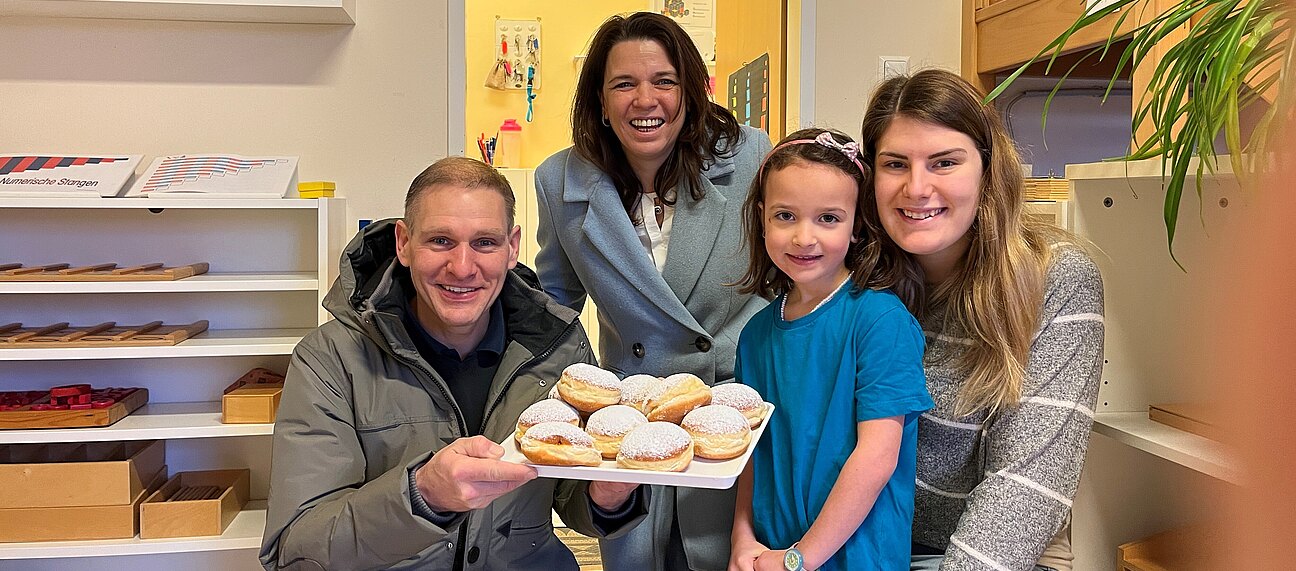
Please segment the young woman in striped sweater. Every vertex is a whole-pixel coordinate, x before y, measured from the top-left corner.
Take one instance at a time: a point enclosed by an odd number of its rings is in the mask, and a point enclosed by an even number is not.
[[[1087,446],[1103,360],[1103,289],[1097,266],[1068,233],[1023,216],[1023,182],[1017,153],[994,107],[982,104],[982,94],[960,77],[944,70],[927,70],[910,77],[895,77],[883,83],[872,97],[863,123],[861,143],[874,176],[866,216],[884,229],[883,251],[907,260],[895,291],[919,320],[928,343],[923,363],[935,407],[920,418],[912,570],[1070,570],[1069,525],[1071,508]]]

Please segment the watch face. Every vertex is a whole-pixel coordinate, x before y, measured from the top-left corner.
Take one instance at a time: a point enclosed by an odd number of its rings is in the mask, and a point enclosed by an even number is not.
[[[786,551],[784,559],[784,566],[787,571],[799,571],[803,569],[803,559],[801,553],[797,550],[793,548]]]

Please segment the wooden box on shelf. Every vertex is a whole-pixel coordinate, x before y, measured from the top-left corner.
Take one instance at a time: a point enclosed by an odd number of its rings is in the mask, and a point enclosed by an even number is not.
[[[52,404],[54,392],[46,392],[35,400],[36,404],[0,406],[0,429],[30,429],[95,427],[110,426],[148,402],[148,389],[140,387],[98,389],[91,391],[88,385],[82,385],[89,393],[82,396],[100,401],[92,406],[72,408],[65,406],[57,410],[45,405]],[[36,395],[43,391],[28,391],[22,392],[0,391],[0,400],[9,395]]]
[[[163,441],[128,441],[124,442],[107,442],[6,445],[0,449],[0,508],[32,508],[74,506],[97,506],[130,504],[138,499],[165,464],[165,447]]]
[[[250,469],[231,469],[184,472],[176,474],[161,487],[146,498],[139,508],[140,527],[139,534],[141,539],[165,538],[220,535],[248,501]]]
[[[136,495],[125,503],[115,504],[50,507],[20,507],[0,509],[0,542],[21,542],[126,539],[134,537],[139,531],[139,507],[144,498],[163,484],[166,480],[167,473],[166,466],[162,466]]]
[[[222,399],[222,423],[274,423],[284,384],[283,376],[263,368],[256,368],[245,374],[225,389]]]
[[[1197,402],[1169,403],[1153,404],[1149,406],[1149,419],[1194,434],[1216,441],[1222,441],[1223,425],[1218,412],[1208,404]]]
[[[1135,541],[1123,544],[1117,548],[1118,564],[1117,571],[1208,571],[1228,568],[1228,566],[1219,566],[1219,533],[1209,533],[1206,528],[1199,526],[1191,526],[1169,530]]]

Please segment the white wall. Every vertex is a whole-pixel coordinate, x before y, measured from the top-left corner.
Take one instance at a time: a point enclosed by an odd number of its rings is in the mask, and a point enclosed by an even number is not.
[[[348,201],[348,235],[356,229],[355,219],[400,215],[407,184],[428,164],[448,152],[451,128],[449,61],[448,3],[444,0],[362,0],[356,4],[355,26],[29,18],[0,18],[0,152],[135,153],[153,157],[164,154],[214,152],[300,156],[299,180],[333,180]],[[453,120],[462,126],[461,110]]]
[[[814,125],[837,128],[857,138],[868,96],[879,82],[878,61],[880,56],[909,56],[911,72],[924,67],[941,67],[958,72],[960,64],[961,4],[960,0],[917,0],[912,2],[888,0],[815,0],[814,77]]]

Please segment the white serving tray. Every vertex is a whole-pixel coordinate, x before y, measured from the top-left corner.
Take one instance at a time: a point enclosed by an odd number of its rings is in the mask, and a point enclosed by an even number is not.
[[[767,402],[763,423],[752,432],[751,443],[741,456],[728,460],[711,460],[695,457],[683,472],[667,472],[618,468],[614,460],[604,460],[600,466],[550,466],[531,463],[518,449],[513,435],[500,444],[505,450],[502,461],[532,465],[540,477],[562,479],[619,482],[676,486],[696,488],[725,489],[732,487],[748,462],[756,445],[768,425],[775,405]]]

